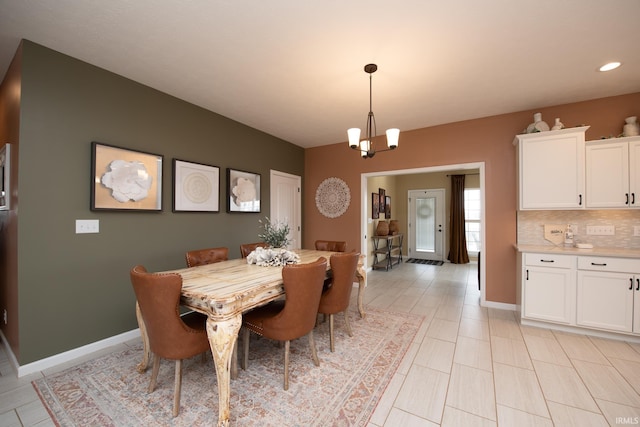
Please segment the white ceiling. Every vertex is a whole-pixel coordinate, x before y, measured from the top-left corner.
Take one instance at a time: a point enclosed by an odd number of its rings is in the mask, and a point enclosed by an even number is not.
[[[640,0],[567,0],[396,0],[262,0],[0,0],[0,75],[4,75],[22,37],[129,78],[306,148],[346,141],[346,128],[364,127],[369,105],[369,79],[363,68],[366,63],[376,63],[379,68],[373,76],[373,107],[380,135],[388,126],[407,130],[487,116],[640,91]],[[599,73],[596,68],[613,59],[624,65],[610,73]]]

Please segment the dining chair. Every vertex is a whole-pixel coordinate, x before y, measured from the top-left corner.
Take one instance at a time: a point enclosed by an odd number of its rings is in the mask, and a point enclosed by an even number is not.
[[[227,247],[218,247],[216,248],[212,248],[202,249],[187,251],[185,255],[186,261],[188,267],[192,267],[202,265],[210,264],[222,261],[228,260],[228,253],[229,251]]]
[[[130,270],[130,278],[144,322],[149,341],[150,349],[154,356],[152,372],[148,392],[154,392],[160,364],[160,359],[175,360],[175,371],[173,413],[174,418],[179,414],[182,376],[182,360],[204,353],[210,348],[205,326],[206,316],[199,313],[193,312],[180,316],[179,307],[182,284],[182,279],[179,274],[167,273],[149,273],[142,265],[137,265]]]
[[[257,248],[260,247],[267,247],[267,243],[263,242],[255,242],[257,243],[241,244],[240,246],[241,258],[245,258],[253,251]]]
[[[296,264],[288,265],[282,268],[282,276],[284,285],[285,299],[276,301],[243,314],[243,330],[244,356],[242,360],[242,368],[247,370],[250,333],[251,331],[259,335],[273,340],[284,341],[284,390],[288,390],[289,384],[289,359],[290,341],[308,335],[309,343],[314,364],[319,366],[313,331],[315,325],[320,298],[327,267],[327,259],[321,256],[314,262],[303,264]]]
[[[330,343],[330,351],[334,353],[334,314],[344,312],[345,324],[346,329],[349,336],[353,336],[349,320],[349,316],[348,309],[355,275],[358,261],[360,254],[354,251],[346,253],[333,254],[330,258],[331,276],[331,282],[328,288],[322,292],[319,305],[318,314],[329,315]]]
[[[337,252],[346,252],[347,245],[345,241],[339,241],[319,240],[315,240],[315,249],[318,250]]]

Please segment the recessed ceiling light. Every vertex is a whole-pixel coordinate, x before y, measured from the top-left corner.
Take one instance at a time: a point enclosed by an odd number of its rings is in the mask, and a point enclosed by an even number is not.
[[[617,68],[620,67],[621,63],[619,62],[610,62],[600,67],[599,70],[602,72],[609,71]]]

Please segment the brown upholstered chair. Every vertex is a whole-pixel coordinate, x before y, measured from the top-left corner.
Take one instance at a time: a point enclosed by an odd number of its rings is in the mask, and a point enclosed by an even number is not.
[[[315,243],[315,249],[317,250],[337,252],[346,252],[346,246],[347,248],[346,242],[342,241],[317,240],[316,240]]]
[[[310,347],[315,365],[319,366],[313,333],[316,320],[318,307],[327,267],[327,259],[321,256],[317,261],[308,264],[286,265],[282,270],[285,293],[285,299],[255,309],[243,315],[244,341],[244,354],[242,366],[245,370],[248,362],[248,355],[250,331],[267,338],[285,342],[284,367],[284,389],[288,390],[289,358],[290,341],[308,334]]]
[[[350,326],[348,310],[353,283],[360,254],[354,251],[347,253],[333,254],[330,258],[330,263],[332,275],[331,284],[322,294],[319,305],[318,313],[329,316],[330,340],[330,350],[334,353],[334,314],[344,312],[345,324],[348,335],[352,337],[352,331]]]
[[[138,265],[131,270],[130,277],[148,336],[151,351],[154,355],[153,367],[148,392],[152,392],[155,387],[161,358],[175,361],[175,381],[173,411],[174,418],[179,413],[182,375],[182,360],[205,352],[210,348],[205,326],[206,316],[193,312],[180,317],[179,307],[182,279],[179,274],[158,274],[150,273],[142,266]]]
[[[218,248],[213,248],[194,250],[186,252],[185,256],[187,265],[188,267],[192,267],[202,265],[210,264],[222,261],[228,260],[228,252],[229,252],[227,247],[216,247]]]
[[[258,243],[242,244],[240,246],[240,250],[242,259],[243,258],[245,258],[253,251],[258,247],[267,247],[267,243],[263,242],[256,242]]]

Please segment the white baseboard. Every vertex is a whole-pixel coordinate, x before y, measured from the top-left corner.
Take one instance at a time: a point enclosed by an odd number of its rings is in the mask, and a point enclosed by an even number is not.
[[[0,333],[5,344],[5,350],[11,363],[19,378],[31,374],[36,373],[79,358],[104,349],[133,340],[141,337],[139,328],[117,335],[89,344],[30,363],[20,366],[8,343],[1,330]]]
[[[498,302],[488,301],[482,301],[481,306],[489,308],[492,308],[505,310],[516,311],[516,304],[511,304]]]

